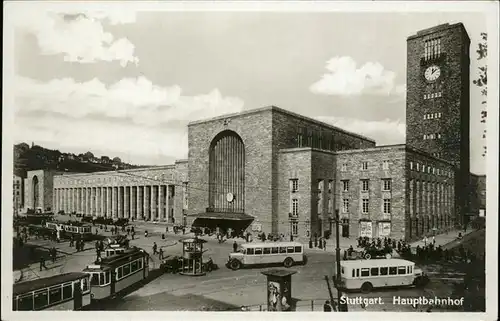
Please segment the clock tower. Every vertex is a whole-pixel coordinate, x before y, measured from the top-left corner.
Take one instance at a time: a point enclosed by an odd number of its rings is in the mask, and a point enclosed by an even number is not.
[[[469,95],[470,87],[469,54],[470,40],[462,23],[455,24],[445,24],[420,31],[407,38],[407,95],[406,118],[406,142],[408,146],[421,150],[435,157],[446,160],[454,164],[456,168],[455,179],[456,184],[457,208],[458,212],[457,223],[462,222],[461,218],[467,211],[465,206],[468,193],[470,164],[470,131],[469,127],[470,119],[470,108]]]

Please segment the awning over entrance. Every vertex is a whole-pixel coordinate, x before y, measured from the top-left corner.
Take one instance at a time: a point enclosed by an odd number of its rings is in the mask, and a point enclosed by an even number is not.
[[[230,228],[237,230],[246,229],[254,219],[254,217],[250,215],[242,213],[233,213],[211,212],[205,212],[190,216],[195,218],[195,219],[192,225],[194,227],[200,227],[217,228],[217,227],[225,229]]]

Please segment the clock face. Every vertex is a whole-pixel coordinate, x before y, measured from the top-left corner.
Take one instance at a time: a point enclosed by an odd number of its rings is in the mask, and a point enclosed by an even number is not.
[[[438,66],[434,65],[432,65],[426,69],[424,75],[427,81],[434,81],[438,79],[439,78],[441,74],[441,70]]]
[[[231,193],[227,193],[226,198],[227,202],[232,202],[234,199],[234,195]]]

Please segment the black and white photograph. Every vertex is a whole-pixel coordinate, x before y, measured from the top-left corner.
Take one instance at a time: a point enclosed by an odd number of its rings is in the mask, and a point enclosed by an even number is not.
[[[192,318],[218,317],[218,312],[233,312],[244,318],[251,312],[309,312],[321,319],[358,317],[363,320],[375,312],[404,313],[419,319],[437,315],[466,316],[472,320],[497,320],[498,227],[498,3],[493,1],[401,2],[378,1],[340,2],[237,2],[133,2],[7,1],[4,6],[2,173],[2,320],[35,320],[43,310],[52,321],[60,311],[79,311],[74,318],[111,318],[101,313],[118,313],[116,318],[149,319],[148,314],[128,315],[130,311],[152,313],[162,319],[179,312],[204,312]],[[281,313],[262,316],[290,317]]]

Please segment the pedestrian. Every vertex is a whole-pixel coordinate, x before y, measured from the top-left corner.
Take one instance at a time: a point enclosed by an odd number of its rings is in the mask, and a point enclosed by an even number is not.
[[[167,225],[165,230],[166,232],[166,234],[168,234],[169,230]]]
[[[323,307],[323,311],[326,312],[332,312],[332,307],[329,300],[326,300]]]
[[[146,239],[148,236],[148,231],[146,230],[144,234]]]
[[[185,225],[184,227],[183,225],[182,230],[183,235],[185,235]]]
[[[435,237],[434,235],[432,238],[432,243],[434,246],[436,242]]]
[[[132,240],[134,240],[135,235],[135,231],[132,231],[132,235],[131,233],[132,237]]]
[[[347,260],[348,256],[348,250],[344,250],[344,260]]]
[[[56,259],[57,251],[55,247],[54,246],[51,250],[51,252],[52,262],[55,263]]]
[[[323,250],[326,251],[326,243],[327,243],[325,238],[323,238]]]
[[[234,240],[233,247],[233,252],[237,252],[238,246],[237,242],[235,241]]]
[[[80,245],[80,251],[84,251],[84,247],[85,243],[84,240],[79,241],[81,242]]]
[[[163,253],[164,253],[162,248],[160,246],[159,253],[159,258],[160,260],[163,259]]]
[[[156,242],[154,242],[153,249],[153,254],[155,255],[157,252],[157,246]]]
[[[46,269],[46,270],[48,269],[45,264],[45,258],[43,254],[40,257],[40,271],[42,271],[42,267]]]
[[[74,243],[74,238],[73,234],[70,238],[70,242],[69,246],[72,247],[73,247]]]
[[[424,238],[424,246],[428,245],[427,244],[427,242],[428,240],[426,235]]]

